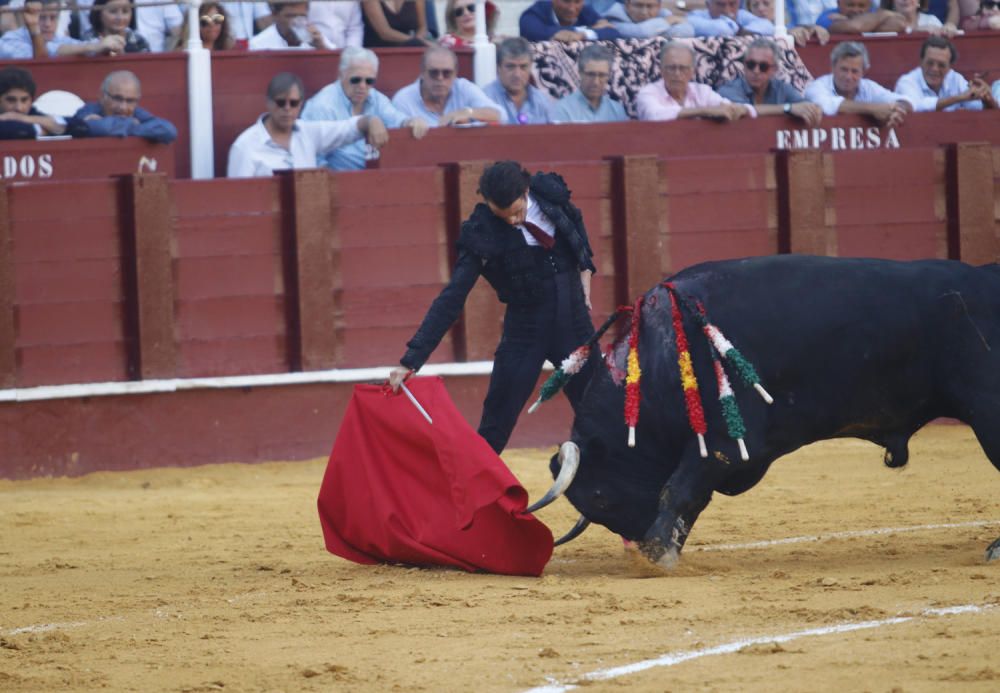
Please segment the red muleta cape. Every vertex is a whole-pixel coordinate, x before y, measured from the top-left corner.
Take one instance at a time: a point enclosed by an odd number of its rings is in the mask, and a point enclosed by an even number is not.
[[[469,426],[449,397],[440,377],[411,378],[406,385],[434,420],[430,425],[402,392],[388,395],[381,385],[356,385],[331,453],[318,498],[318,508],[326,546],[331,553],[362,564],[388,562],[421,565],[440,565],[505,574],[539,576],[552,554],[553,538],[549,528],[525,512],[528,494],[488,444]]]

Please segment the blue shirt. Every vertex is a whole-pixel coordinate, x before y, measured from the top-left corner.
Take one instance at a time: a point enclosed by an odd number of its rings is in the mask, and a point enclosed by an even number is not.
[[[478,86],[464,78],[456,78],[453,85],[442,114],[437,113],[429,110],[424,103],[420,91],[420,79],[418,78],[415,82],[400,89],[394,96],[391,104],[400,111],[410,117],[418,117],[423,119],[432,127],[438,126],[440,117],[443,113],[447,113],[465,108],[491,108],[497,111],[500,116],[500,123],[504,122],[504,111],[500,106],[488,98]]]
[[[895,86],[895,92],[908,98],[914,106],[914,110],[919,112],[928,111],[936,111],[938,99],[960,95],[968,89],[968,82],[963,76],[954,70],[950,70],[945,76],[939,92],[934,92],[927,84],[920,67],[917,67],[900,77]],[[976,110],[982,110],[984,104],[979,100],[972,100],[950,105],[944,111],[954,111],[959,109]]]
[[[696,37],[708,37],[717,36],[730,37],[735,36],[742,30],[751,33],[770,36],[774,34],[775,28],[772,22],[766,19],[758,17],[743,9],[738,10],[736,19],[722,15],[713,19],[707,9],[689,11],[686,19],[693,28]]]
[[[595,110],[580,91],[576,91],[556,101],[552,111],[552,121],[558,123],[622,122],[628,120],[623,105],[619,102],[612,99],[606,94],[602,97],[599,107]]]
[[[537,124],[546,124],[552,121],[551,114],[552,100],[547,93],[531,85],[527,85],[527,98],[519,111],[499,80],[495,80],[483,88],[483,93],[502,108],[505,124],[512,125]]]
[[[345,120],[354,116],[351,103],[339,80],[325,87],[307,101],[300,118],[306,121],[332,121]],[[328,152],[319,154],[317,164],[336,170],[352,170],[366,168],[366,144],[362,138]],[[409,118],[394,106],[388,97],[375,89],[371,89],[362,107],[361,115],[372,115],[381,119],[387,128],[398,128],[403,126]]]
[[[774,105],[779,104],[800,102],[805,100],[802,94],[788,83],[779,79],[773,78],[769,80],[762,104]],[[744,75],[740,75],[716,89],[720,95],[735,103],[748,104],[753,104],[753,90],[747,81]]]
[[[177,131],[174,125],[164,119],[156,117],[138,106],[131,117],[110,115],[103,115],[100,103],[92,102],[81,107],[73,116],[73,120],[82,122],[86,127],[86,136],[97,137],[120,137],[133,136],[142,137],[152,142],[165,143],[173,142],[177,136]],[[84,120],[85,116],[92,115],[100,116],[96,119]]]
[[[23,26],[17,29],[9,31],[0,36],[0,58],[15,59],[30,59],[34,57],[34,50],[32,40],[28,29]],[[49,57],[56,57],[60,46],[65,45],[78,44],[82,42],[72,38],[57,35],[51,40],[46,43],[47,52]]]
[[[562,30],[580,31],[585,34],[589,31],[594,35],[587,35],[588,39],[613,40],[620,37],[619,33],[615,28],[586,29],[601,20],[600,14],[592,7],[588,5],[583,5],[574,26],[564,26],[560,24],[554,12],[551,0],[539,0],[524,10],[519,19],[520,35],[530,41],[545,41],[550,40],[552,36]]]

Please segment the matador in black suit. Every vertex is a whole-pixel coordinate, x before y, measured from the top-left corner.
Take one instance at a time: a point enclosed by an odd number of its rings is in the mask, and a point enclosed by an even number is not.
[[[390,383],[395,389],[410,374],[420,368],[461,313],[467,297],[480,275],[485,277],[506,307],[502,336],[494,356],[494,366],[478,432],[498,454],[504,449],[524,404],[531,395],[546,359],[558,366],[575,348],[585,343],[594,331],[590,316],[590,278],[595,269],[590,245],[580,210],[570,202],[571,193],[560,175],[540,172],[532,176],[516,162],[502,161],[487,167],[479,181],[479,192],[484,199],[462,225],[457,243],[458,258],[449,283],[436,298],[400,361],[402,367],[391,370]],[[588,378],[584,373],[571,380],[564,390],[574,409]]]

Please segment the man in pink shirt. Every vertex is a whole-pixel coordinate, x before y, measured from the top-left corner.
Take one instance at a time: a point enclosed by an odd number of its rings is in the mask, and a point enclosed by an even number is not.
[[[756,117],[756,112],[752,106],[734,103],[716,93],[708,86],[690,81],[694,73],[694,50],[687,45],[676,41],[668,41],[661,51],[661,79],[646,85],[637,93],[636,104],[639,119],[657,121],[703,117],[723,121],[735,121],[747,116]]]

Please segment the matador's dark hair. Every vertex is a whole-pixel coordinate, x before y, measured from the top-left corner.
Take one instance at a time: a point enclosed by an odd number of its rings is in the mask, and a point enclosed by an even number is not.
[[[531,175],[517,161],[497,161],[485,169],[479,181],[479,192],[484,198],[500,208],[508,207],[524,194],[528,187]]]

